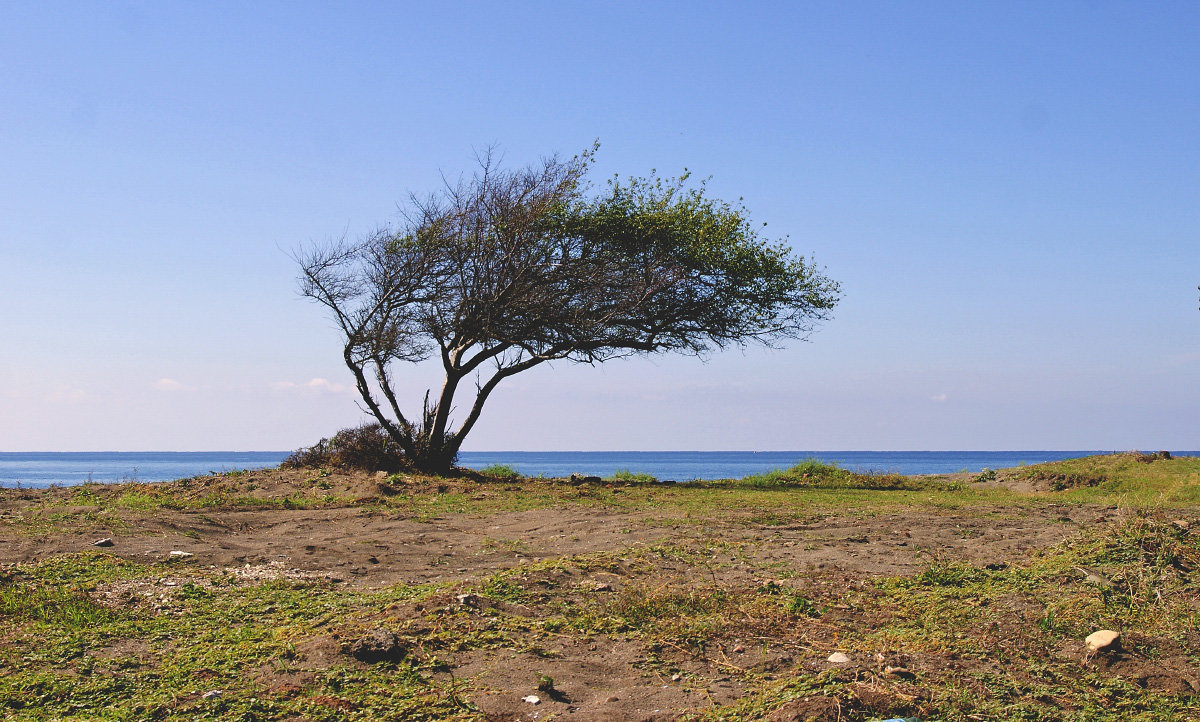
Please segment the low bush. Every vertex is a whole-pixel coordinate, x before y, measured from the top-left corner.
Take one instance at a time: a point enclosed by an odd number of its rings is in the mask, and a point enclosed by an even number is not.
[[[502,464],[493,464],[479,470],[481,474],[492,477],[507,479],[519,478],[521,475],[519,471],[511,466]]]
[[[604,477],[604,481],[617,482],[652,483],[657,482],[657,478],[646,472],[634,472],[627,469],[618,469],[608,476]]]
[[[920,490],[928,487],[928,483],[920,479],[893,473],[858,473],[815,459],[809,458],[786,469],[777,469],[760,474],[748,476],[734,483],[740,486],[747,486],[759,488],[785,488],[806,487],[832,489],[897,490]]]
[[[296,450],[281,463],[281,468],[317,468],[328,467],[393,472],[399,471],[406,466],[403,451],[377,422],[341,430],[331,438],[322,439],[312,446]]]

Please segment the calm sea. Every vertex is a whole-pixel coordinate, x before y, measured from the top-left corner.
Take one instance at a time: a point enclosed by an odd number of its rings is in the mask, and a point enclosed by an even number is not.
[[[458,463],[476,470],[496,463],[511,466],[527,476],[563,477],[574,473],[605,476],[622,469],[648,473],[663,480],[738,478],[788,466],[811,457],[857,471],[895,472],[904,474],[976,472],[1108,452],[1093,450],[1075,451],[784,451],[762,452],[732,451],[602,452],[463,452]],[[45,486],[56,483],[67,485],[87,482],[164,481],[217,472],[275,466],[290,453],[282,451],[255,452],[0,452],[0,486]],[[1172,452],[1193,457],[1200,452]]]

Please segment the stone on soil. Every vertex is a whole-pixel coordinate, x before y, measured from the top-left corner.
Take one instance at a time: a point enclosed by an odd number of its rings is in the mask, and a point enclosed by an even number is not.
[[[386,661],[398,661],[405,656],[405,650],[396,635],[389,630],[377,628],[372,630],[349,646],[349,652],[354,658],[367,663],[374,663]]]
[[[1120,636],[1119,632],[1111,630],[1098,630],[1090,635],[1085,639],[1085,643],[1089,651],[1093,653],[1104,651],[1111,651],[1119,648]]]

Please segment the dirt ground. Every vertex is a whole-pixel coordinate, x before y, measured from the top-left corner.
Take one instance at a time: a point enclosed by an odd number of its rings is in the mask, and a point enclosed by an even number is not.
[[[528,509],[488,511],[486,497],[502,490],[465,482],[414,494],[459,494],[475,504],[464,513],[437,508],[418,514],[372,475],[339,474],[326,479],[327,491],[345,501],[318,508],[255,508],[244,503],[214,504],[198,508],[119,508],[111,518],[87,517],[68,489],[41,491],[0,490],[0,522],[18,523],[48,499],[60,499],[59,518],[71,522],[0,537],[0,565],[35,562],[62,554],[93,550],[97,539],[112,539],[102,552],[141,562],[186,559],[188,566],[248,575],[319,579],[361,590],[400,584],[447,583],[441,597],[390,610],[386,622],[412,636],[421,632],[432,608],[454,609],[484,624],[496,614],[537,616],[537,609],[463,592],[502,570],[540,569],[538,562],[611,551],[617,563],[603,569],[539,571],[521,582],[527,587],[566,590],[568,595],[615,594],[628,584],[651,589],[707,576],[706,582],[727,589],[750,588],[782,577],[809,589],[854,587],[876,577],[916,575],[934,559],[1001,568],[1113,519],[1122,512],[1106,506],[1044,504],[969,508],[903,507],[864,512],[831,510],[764,520],[762,510],[732,508],[699,517],[688,511],[556,503]],[[546,653],[509,649],[470,649],[454,655],[442,676],[471,680],[470,703],[489,719],[546,719],[645,720],[676,719],[680,712],[735,702],[745,693],[747,673],[778,674],[799,666],[816,670],[829,667],[826,657],[838,647],[829,617],[807,621],[808,629],[776,644],[754,638],[754,629],[731,629],[701,656],[684,649],[653,650],[667,665],[648,665],[646,644],[628,635],[561,636]],[[319,670],[344,657],[345,641],[332,632],[301,644],[297,663],[286,674],[263,669],[260,682],[271,689],[303,688]],[[861,681],[859,698],[870,700],[882,669],[912,669],[950,661],[881,658],[850,660]],[[313,491],[303,472],[256,473],[252,494],[263,499]],[[828,697],[794,701],[777,711],[773,719],[838,719],[842,713]],[[696,550],[708,560],[704,566],[665,557],[651,567],[623,561],[631,552],[663,545]],[[197,480],[193,496],[212,492],[222,479]],[[552,688],[538,691],[532,680],[544,673],[554,679]],[[1188,675],[1177,674],[1162,682],[1187,689]]]

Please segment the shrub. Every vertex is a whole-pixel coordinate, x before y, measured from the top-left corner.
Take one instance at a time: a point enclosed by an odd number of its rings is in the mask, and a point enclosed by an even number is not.
[[[322,439],[311,447],[302,448],[289,455],[281,464],[281,468],[310,468],[331,467],[372,471],[379,470],[395,473],[405,466],[403,451],[387,434],[377,422],[341,430],[331,438]]]
[[[517,478],[521,476],[520,472],[514,468],[510,466],[502,464],[493,464],[479,470],[479,473],[488,476],[506,479]]]
[[[605,481],[629,482],[644,483],[653,483],[657,481],[657,478],[650,474],[645,472],[633,472],[628,469],[618,469],[609,476],[604,478]]]
[[[858,473],[815,459],[809,458],[786,469],[776,469],[765,473],[747,476],[734,484],[762,488],[788,488],[805,487],[829,489],[900,490],[919,490],[931,487],[930,483],[920,479],[893,473]]]

